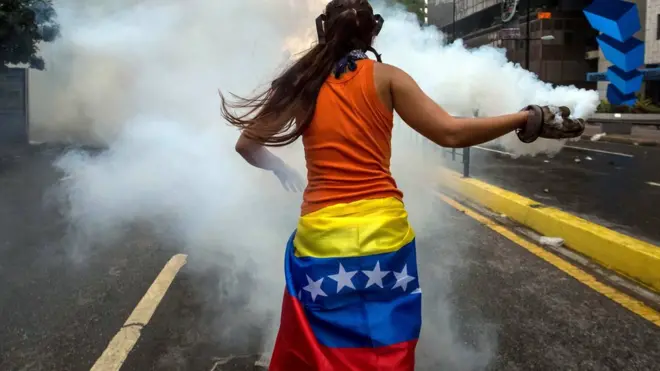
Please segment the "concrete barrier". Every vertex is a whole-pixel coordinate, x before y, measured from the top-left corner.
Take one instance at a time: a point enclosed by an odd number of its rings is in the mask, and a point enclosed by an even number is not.
[[[587,122],[600,125],[601,131],[612,134],[631,135],[633,125],[648,125],[655,126],[660,130],[660,114],[651,114],[601,113],[597,113],[588,118]]]
[[[660,247],[617,232],[562,211],[475,179],[461,177],[458,173],[441,168],[439,181],[444,189],[450,193],[469,200],[508,217],[545,236],[560,237],[565,241],[566,246],[610,269],[639,282],[655,291],[660,293]]]
[[[637,124],[641,124],[660,125],[660,114],[641,114],[619,113],[596,113],[591,116],[588,120],[590,122],[601,122],[605,121],[608,122],[612,121],[617,122],[627,122]]]

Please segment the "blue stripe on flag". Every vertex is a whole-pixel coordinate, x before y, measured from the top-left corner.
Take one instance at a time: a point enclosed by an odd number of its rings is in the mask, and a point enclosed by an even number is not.
[[[391,253],[347,258],[315,258],[294,256],[293,236],[288,242],[285,266],[286,281],[289,294],[297,298],[303,306],[310,325],[320,343],[328,347],[357,348],[384,346],[417,339],[419,335],[421,324],[421,294],[418,275],[414,240],[397,251]]]

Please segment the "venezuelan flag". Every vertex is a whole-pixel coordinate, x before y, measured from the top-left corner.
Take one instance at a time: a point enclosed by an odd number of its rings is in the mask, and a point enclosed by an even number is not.
[[[381,370],[414,371],[414,354],[421,327],[421,295],[416,260],[415,237],[402,202],[393,198],[388,198],[333,205],[301,217],[296,230],[288,241],[285,262],[286,289],[284,294],[280,327],[270,367],[270,371],[357,371]]]

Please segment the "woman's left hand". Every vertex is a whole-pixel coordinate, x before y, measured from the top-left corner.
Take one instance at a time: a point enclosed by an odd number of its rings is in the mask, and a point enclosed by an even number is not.
[[[531,143],[540,137],[550,139],[562,139],[575,138],[581,136],[585,129],[585,120],[580,118],[570,118],[571,112],[568,107],[542,106],[531,105],[525,108],[529,113],[529,117],[525,126],[516,132],[520,140],[526,143]]]

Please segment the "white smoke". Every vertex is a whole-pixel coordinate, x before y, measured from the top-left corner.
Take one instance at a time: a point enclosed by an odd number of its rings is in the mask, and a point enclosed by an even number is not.
[[[283,284],[281,263],[285,241],[294,228],[299,211],[300,195],[283,192],[272,175],[249,167],[232,150],[239,134],[220,120],[217,88],[244,95],[265,84],[288,62],[291,53],[308,46],[314,35],[313,22],[324,6],[324,0],[141,0],[90,1],[56,0],[63,36],[57,42],[43,47],[48,71],[33,73],[31,90],[31,134],[34,140],[66,140],[101,144],[109,148],[97,156],[71,151],[55,164],[65,173],[61,189],[68,202],[67,214],[77,236],[87,242],[115,238],[131,223],[150,223],[156,236],[194,255],[209,254],[209,261],[221,256],[231,257],[231,264],[223,261],[217,263],[234,275],[247,271],[257,284],[247,303],[225,326],[246,327],[255,319],[278,313]],[[594,112],[599,98],[595,92],[566,87],[554,88],[537,80],[533,75],[507,62],[503,53],[491,47],[468,51],[457,43],[443,47],[443,36],[430,28],[420,29],[411,15],[384,9],[385,26],[375,45],[386,61],[407,70],[430,96],[454,115],[470,115],[478,109],[481,116],[514,112],[529,103],[565,105],[581,118]],[[443,364],[473,363],[463,368],[485,367],[493,344],[484,344],[484,350],[474,355],[457,343],[447,325],[450,315],[425,322],[428,342],[444,346],[429,355],[454,359]],[[419,174],[435,163],[412,160],[424,157],[416,147],[415,138],[399,122],[395,134],[394,173]],[[542,141],[525,146],[510,134],[497,142],[518,155],[559,151],[562,142]],[[432,213],[418,192],[409,192],[421,184],[409,177],[403,189],[413,218],[422,220]],[[304,161],[298,144],[276,152],[303,171]],[[267,329],[264,351],[271,345],[274,328]],[[416,228],[421,238],[425,229]]]
[[[586,118],[595,112],[599,101],[598,95],[595,91],[563,86],[553,88],[551,84],[542,82],[532,73],[507,61],[504,50],[487,46],[475,49],[466,49],[460,40],[446,46],[444,34],[437,32],[435,28],[429,27],[420,30],[413,15],[392,10],[384,10],[384,16],[387,21],[375,46],[386,62],[402,68],[416,80],[422,89],[446,110],[454,115],[470,117],[476,112],[481,116],[492,116],[513,113],[530,104],[566,106],[571,109],[573,117]],[[494,143],[517,155],[532,155],[542,153],[554,154],[560,150],[565,141],[541,139],[530,145],[520,142],[514,132],[494,141]]]

